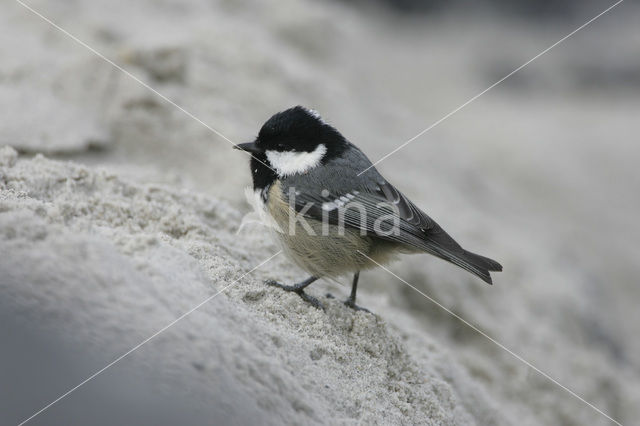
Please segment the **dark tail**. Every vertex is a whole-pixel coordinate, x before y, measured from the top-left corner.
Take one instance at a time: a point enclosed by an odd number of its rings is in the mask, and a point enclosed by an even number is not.
[[[464,268],[478,276],[489,284],[492,284],[492,280],[489,272],[493,271],[497,272],[502,271],[502,266],[497,262],[489,258],[464,250],[464,254],[461,259],[465,262],[473,266],[474,270],[461,266]],[[477,269],[480,273],[476,272]]]
[[[427,240],[424,242],[426,246],[425,250],[436,256],[448,261],[477,276],[489,284],[492,284],[492,279],[490,275],[490,271],[502,271],[502,266],[497,262],[491,259],[465,250],[442,229],[442,228],[438,227],[429,231],[427,235]]]

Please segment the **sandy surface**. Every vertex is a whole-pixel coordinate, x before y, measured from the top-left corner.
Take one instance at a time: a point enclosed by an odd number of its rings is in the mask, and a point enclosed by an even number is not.
[[[376,314],[350,311],[338,302],[348,294],[347,282],[320,282],[310,290],[328,306],[326,314],[261,282],[269,277],[291,282],[304,276],[282,254],[251,273],[245,274],[278,251],[266,229],[254,224],[236,233],[248,208],[243,193],[249,182],[247,159],[210,131],[13,2],[1,5],[0,144],[0,335],[0,424],[18,423],[211,296],[223,292],[33,420],[33,424],[497,424],[611,424],[608,420],[383,270],[365,273],[358,300]],[[637,11],[615,11],[381,164],[379,169],[468,248],[499,259],[505,268],[490,287],[444,263],[420,255],[391,266],[392,271],[625,425],[637,424],[640,413],[640,327],[637,249],[640,178],[636,171],[639,100]],[[353,10],[339,3],[297,2],[192,2],[28,3],[236,142],[251,139],[268,115],[297,103],[313,107],[376,160],[599,12],[596,7],[572,22],[552,22],[543,27],[493,19],[450,16],[415,20]]]

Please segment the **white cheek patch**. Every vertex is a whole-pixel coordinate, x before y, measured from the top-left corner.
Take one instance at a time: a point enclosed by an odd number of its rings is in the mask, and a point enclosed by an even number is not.
[[[327,151],[325,144],[319,144],[313,152],[302,152],[284,151],[284,152],[269,150],[265,152],[268,160],[272,167],[276,170],[277,174],[281,177],[304,173],[318,166]]]

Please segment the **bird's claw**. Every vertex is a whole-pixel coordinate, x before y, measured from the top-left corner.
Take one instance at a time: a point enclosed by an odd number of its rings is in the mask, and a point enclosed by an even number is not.
[[[300,288],[293,285],[288,285],[282,284],[274,280],[266,280],[265,283],[267,285],[280,288],[285,291],[291,292],[295,292],[297,294],[305,301],[316,308],[324,311],[325,309],[322,303],[316,298],[304,292],[304,288]]]
[[[323,304],[316,298],[312,296],[311,296],[303,291],[299,291],[301,292],[297,292],[298,294],[302,299],[316,308],[325,311],[325,308]]]
[[[355,302],[351,299],[349,298],[343,302],[345,306],[357,311],[365,311],[363,312],[372,313],[368,309],[361,307],[355,304]]]

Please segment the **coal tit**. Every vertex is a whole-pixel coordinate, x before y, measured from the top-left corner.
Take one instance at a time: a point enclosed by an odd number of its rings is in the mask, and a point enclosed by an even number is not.
[[[318,300],[304,292],[305,288],[318,279],[324,277],[334,278],[346,274],[353,274],[351,294],[344,304],[358,310],[355,303],[359,272],[388,262],[400,253],[428,253],[459,266],[491,284],[490,271],[502,271],[502,266],[494,260],[466,251],[433,220],[379,174],[368,158],[333,127],[325,122],[315,111],[300,106],[296,106],[272,116],[262,127],[254,142],[239,144],[234,147],[251,153],[250,163],[254,190],[264,209],[277,226],[276,234],[286,254],[312,276],[294,285],[284,285],[272,280],[266,283],[298,294],[316,307],[323,307]]]

